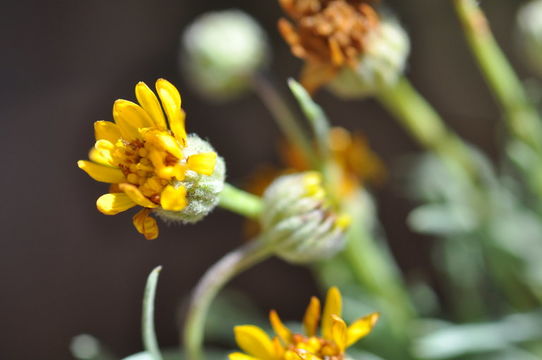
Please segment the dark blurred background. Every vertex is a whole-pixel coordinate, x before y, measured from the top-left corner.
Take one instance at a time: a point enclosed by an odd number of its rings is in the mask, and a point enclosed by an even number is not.
[[[92,122],[100,119],[111,120],[112,102],[118,98],[133,99],[133,87],[140,79],[152,84],[157,77],[165,77],[181,88],[188,129],[210,139],[218,152],[228,160],[228,180],[240,186],[259,164],[277,162],[276,145],[280,135],[268,112],[253,94],[229,104],[215,105],[197,96],[178,72],[178,45],[180,32],[197,15],[210,10],[238,7],[253,15],[267,29],[274,51],[272,69],[277,83],[286,94],[285,78],[297,75],[301,62],[293,58],[274,28],[281,14],[277,1],[205,0],[32,1],[3,2],[1,35],[4,46],[0,60],[2,87],[0,154],[4,154],[0,185],[4,190],[2,198],[0,268],[0,359],[70,359],[69,344],[72,337],[83,332],[93,334],[121,357],[142,349],[139,326],[141,298],[146,276],[155,265],[163,265],[157,297],[157,329],[161,345],[176,346],[178,306],[208,266],[243,241],[241,217],[219,209],[196,226],[168,227],[160,223],[161,235],[157,241],[146,241],[133,229],[130,213],[107,217],[95,209],[95,200],[107,187],[92,180],[76,166],[77,159],[84,159],[93,142]],[[389,0],[413,39],[408,76],[445,117],[451,127],[489,154],[496,156],[497,110],[467,50],[450,1],[420,0]],[[229,287],[244,291],[264,312],[273,306],[287,319],[300,318],[310,295],[317,292],[308,270],[271,259],[239,277]],[[363,131],[391,172],[403,156],[420,150],[374,101],[345,102],[323,92],[316,97],[336,124]],[[401,193],[401,184],[392,180],[374,191],[379,203],[379,212],[394,253],[407,275],[421,275],[438,287],[429,261],[431,240],[409,232],[404,220],[412,206]],[[514,11],[521,1],[495,0],[483,2],[499,41],[525,76],[513,44]]]

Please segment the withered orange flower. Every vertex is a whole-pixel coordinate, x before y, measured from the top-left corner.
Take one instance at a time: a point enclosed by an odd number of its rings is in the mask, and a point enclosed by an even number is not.
[[[374,3],[374,0],[278,0],[284,10],[293,20],[295,25],[284,18],[280,19],[278,24],[279,30],[286,41],[290,46],[293,54],[306,61],[300,80],[304,87],[311,93],[334,78],[337,73],[345,66],[355,68],[364,50],[368,34],[379,24],[379,17],[370,3]]]

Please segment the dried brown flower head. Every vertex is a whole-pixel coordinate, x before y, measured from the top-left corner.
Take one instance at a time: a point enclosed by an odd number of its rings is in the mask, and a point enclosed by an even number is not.
[[[309,92],[313,92],[326,83],[333,79],[339,70],[345,66],[355,68],[361,54],[363,54],[367,36],[379,23],[378,15],[370,4],[375,1],[367,0],[279,0],[280,4],[285,11],[294,21],[295,25],[283,18],[279,20],[278,27],[282,35],[291,48],[293,54],[298,57],[307,60],[301,76],[301,82]]]

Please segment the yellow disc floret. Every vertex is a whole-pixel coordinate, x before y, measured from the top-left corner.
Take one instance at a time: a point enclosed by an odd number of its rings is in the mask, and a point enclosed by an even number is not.
[[[312,298],[304,316],[303,322],[305,334],[294,333],[282,323],[277,313],[273,310],[270,314],[270,322],[276,335],[274,338],[269,337],[263,330],[255,326],[249,325],[238,326],[234,328],[237,345],[246,353],[233,353],[229,355],[229,360],[341,360],[345,359],[345,349],[370,333],[377,321],[379,316],[376,312],[356,320],[352,325],[347,326],[341,318],[342,306],[341,293],[334,287],[329,289],[326,300],[326,304],[322,314],[320,302],[316,297]],[[321,324],[321,336],[317,334],[319,321]]]
[[[207,176],[213,174],[218,154],[211,152],[183,156],[183,152],[187,145],[187,134],[185,128],[185,114],[181,107],[181,96],[173,85],[164,79],[160,79],[155,83],[158,96],[143,82],[137,83],[135,91],[139,104],[124,100],[116,100],[113,107],[113,117],[115,122],[99,121],[94,124],[96,143],[89,155],[90,161],[80,160],[77,165],[97,181],[113,184],[109,193],[102,196],[97,200],[97,209],[107,215],[113,215],[138,205],[145,208],[133,217],[135,228],[149,240],[158,237],[158,228],[155,220],[149,216],[151,208],[160,208],[167,211],[181,211],[188,205],[187,191],[182,183],[188,170]]]

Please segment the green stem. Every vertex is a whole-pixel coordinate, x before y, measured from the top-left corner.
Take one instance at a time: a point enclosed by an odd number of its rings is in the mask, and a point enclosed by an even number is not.
[[[226,183],[223,190],[220,195],[219,206],[243,216],[253,219],[258,218],[262,210],[262,201],[258,196],[251,194]]]
[[[290,143],[299,146],[305,156],[309,161],[313,168],[317,168],[318,160],[315,154],[310,140],[286,102],[281,96],[277,90],[263,74],[256,74],[252,80],[253,88],[273,116],[278,125],[287,138]]]
[[[184,326],[183,337],[183,342],[186,356],[186,360],[200,360],[204,359],[202,346],[204,337],[205,323],[210,306],[213,300],[226,283],[239,273],[262,261],[271,255],[271,250],[264,242],[256,239],[233,251],[227,254],[210,268],[201,279],[192,294],[191,300]]]
[[[417,92],[406,78],[402,78],[395,86],[388,88],[377,95],[377,99],[396,117],[401,124],[418,143],[423,147],[436,153],[447,163],[453,167],[458,174],[467,174],[476,183],[478,170],[473,162],[470,151],[464,142],[453,132],[447,127],[439,115],[425,99]]]
[[[536,109],[530,104],[522,85],[515,72],[497,43],[489,27],[486,17],[475,0],[454,0],[457,13],[462,23],[467,40],[490,89],[506,115],[505,119],[509,129],[513,135],[542,154],[542,125]]]
[[[345,204],[345,209],[354,220],[347,234],[347,244],[344,254],[351,267],[354,275],[362,287],[366,289],[378,299],[383,308],[382,312],[391,319],[392,327],[396,335],[404,341],[409,337],[409,331],[412,320],[415,316],[415,312],[401,278],[399,270],[388,249],[382,244],[377,242],[368,228],[365,220],[366,216],[362,207],[367,200],[361,192]]]

